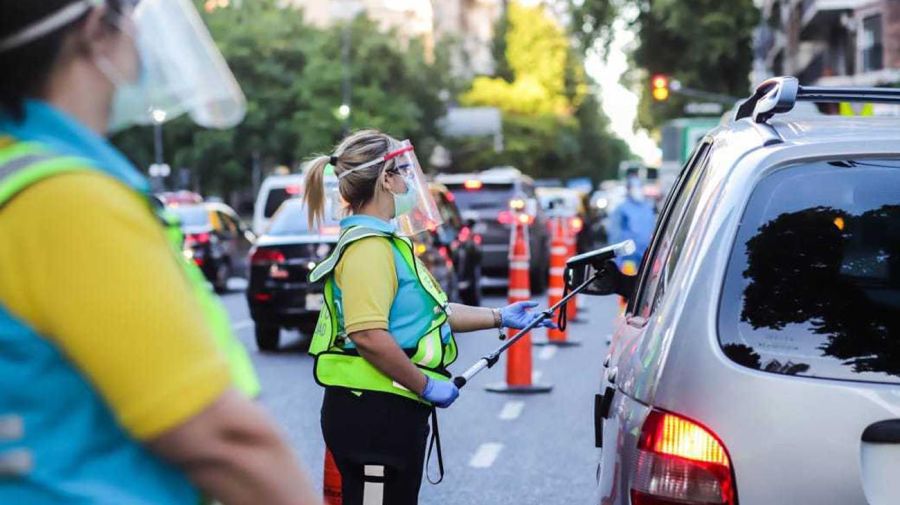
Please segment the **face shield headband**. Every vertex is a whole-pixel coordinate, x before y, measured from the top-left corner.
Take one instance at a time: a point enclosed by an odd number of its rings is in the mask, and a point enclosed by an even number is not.
[[[104,0],[80,0],[48,15],[43,18],[0,40],[0,52],[4,52],[24,46],[52,33],[77,19],[94,8],[104,6]]]
[[[337,176],[339,180],[354,172],[391,160],[414,150],[413,145],[407,145],[393,151],[391,151],[380,157],[364,163],[343,172]],[[337,157],[335,156],[331,156],[332,161],[336,161]]]

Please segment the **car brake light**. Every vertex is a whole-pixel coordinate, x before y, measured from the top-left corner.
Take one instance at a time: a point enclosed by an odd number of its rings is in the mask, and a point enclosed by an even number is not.
[[[653,410],[644,422],[638,444],[639,454],[634,473],[631,491],[631,504],[636,505],[687,505],[694,504],[715,505],[735,505],[736,496],[730,459],[724,446],[714,434],[699,424],[674,414]]]
[[[464,183],[464,188],[468,190],[478,190],[482,188],[483,186],[483,182],[479,180],[466,180]]]
[[[255,266],[268,266],[272,264],[280,264],[285,262],[285,257],[283,253],[276,249],[254,249],[251,254],[251,264]]]
[[[185,237],[185,244],[189,246],[192,245],[209,243],[210,239],[210,234],[205,232],[204,233],[188,234]]]
[[[570,223],[571,227],[575,233],[580,232],[583,228],[584,223],[582,219],[582,218],[576,216],[576,217],[571,218]]]
[[[513,213],[509,211],[501,211],[498,215],[497,219],[499,223],[506,225],[513,223],[515,219]]]
[[[270,301],[272,299],[272,295],[268,293],[258,293],[254,295],[254,299],[257,301],[264,302]]]
[[[447,192],[445,195],[447,201],[450,202],[455,202],[456,199],[454,194],[453,193]]]
[[[458,234],[458,238],[459,242],[464,243],[462,242],[467,242],[471,236],[471,229],[467,226],[463,226],[460,230]]]
[[[301,193],[301,187],[298,185],[290,185],[285,188],[285,192],[290,195],[297,195]]]
[[[481,245],[483,240],[482,236],[479,234],[475,234],[473,239],[476,245]]]
[[[526,214],[518,214],[518,219],[521,224],[529,225],[533,224],[535,220],[534,216],[533,216]]]

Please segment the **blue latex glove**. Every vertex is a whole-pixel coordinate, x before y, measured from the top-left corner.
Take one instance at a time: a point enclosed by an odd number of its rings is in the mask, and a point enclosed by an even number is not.
[[[421,396],[422,398],[440,408],[447,408],[454,402],[459,395],[459,390],[455,384],[451,381],[437,380],[428,377],[426,384]]]
[[[512,304],[500,309],[501,321],[501,326],[505,328],[522,329],[540,316],[540,313],[532,313],[527,311],[538,306],[538,303],[533,301],[524,301]],[[552,328],[558,327],[551,317],[542,321],[537,327]]]

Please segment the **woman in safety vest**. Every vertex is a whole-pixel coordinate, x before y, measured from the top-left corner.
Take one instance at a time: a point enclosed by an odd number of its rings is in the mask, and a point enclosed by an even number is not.
[[[361,131],[346,138],[331,155],[314,159],[306,177],[305,194],[311,228],[328,212],[340,208],[350,214],[341,220],[341,234],[333,253],[310,272],[310,282],[324,281],[325,302],[309,350],[316,359],[314,371],[316,381],[326,388],[321,413],[322,433],[342,476],[342,498],[345,505],[379,504],[404,505],[417,503],[429,430],[428,419],[436,407],[447,408],[460,394],[446,369],[458,355],[453,333],[505,327],[522,328],[538,316],[527,311],[537,304],[525,301],[500,309],[473,307],[451,303],[422,263],[415,257],[409,237],[442,224],[411,144],[376,131]],[[439,464],[440,452],[435,416],[432,435],[437,442]]]
[[[186,110],[202,126],[231,127],[245,113],[242,93],[188,0],[0,0],[0,384],[0,503],[34,505],[64,503],[197,505],[206,496],[222,503],[319,504],[291,451],[266,415],[248,398],[259,393],[259,384],[246,353],[230,329],[225,312],[167,234],[153,208],[146,178],[103,137],[118,128],[177,116]]]

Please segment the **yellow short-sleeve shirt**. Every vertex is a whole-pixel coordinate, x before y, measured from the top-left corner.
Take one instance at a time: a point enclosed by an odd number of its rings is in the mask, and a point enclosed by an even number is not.
[[[390,310],[397,292],[398,284],[393,248],[389,240],[382,237],[367,237],[354,242],[348,246],[335,269],[335,282],[341,291],[344,323],[345,330],[349,334],[359,331],[375,329],[388,330]]]
[[[147,208],[144,198],[113,178],[92,170],[55,176],[27,188],[0,209],[0,303],[16,317],[56,344],[80,372],[95,386],[125,429],[138,439],[149,439],[188,420],[216,400],[232,383],[226,361],[215,346],[211,330],[183,270],[156,217]]]

